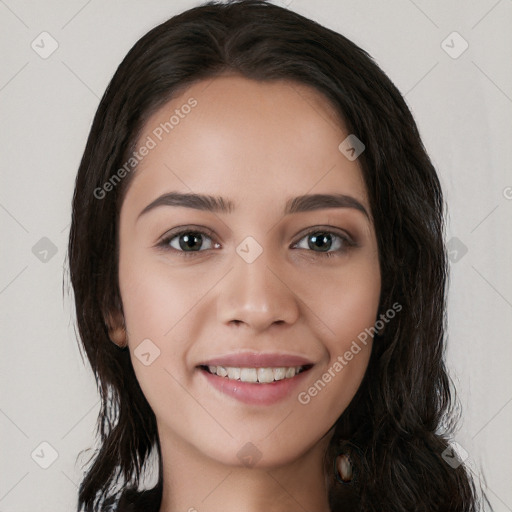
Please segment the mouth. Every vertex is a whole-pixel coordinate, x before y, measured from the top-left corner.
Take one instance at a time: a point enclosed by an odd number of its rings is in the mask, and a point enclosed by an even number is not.
[[[205,383],[221,396],[229,398],[250,405],[271,405],[294,396],[294,392],[299,385],[304,382],[314,363],[302,357],[292,355],[252,353],[237,353],[223,356],[204,361],[195,368],[202,375]]]
[[[198,367],[212,375],[235,381],[246,383],[252,383],[267,384],[293,378],[299,374],[310,369],[314,365],[308,364],[309,365],[293,366],[271,367],[237,367],[217,365],[201,365]]]

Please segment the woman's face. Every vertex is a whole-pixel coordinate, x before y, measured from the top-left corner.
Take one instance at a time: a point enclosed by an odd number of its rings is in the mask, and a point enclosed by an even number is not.
[[[138,166],[123,202],[120,217],[119,280],[130,353],[138,381],[155,414],[161,441],[227,464],[254,464],[270,467],[293,461],[319,444],[352,399],[365,373],[371,350],[372,338],[360,335],[376,321],[381,285],[377,244],[364,183],[357,160],[348,159],[338,146],[349,136],[318,91],[288,82],[258,82],[232,75],[196,83],[156,112],[147,122],[138,142]]]

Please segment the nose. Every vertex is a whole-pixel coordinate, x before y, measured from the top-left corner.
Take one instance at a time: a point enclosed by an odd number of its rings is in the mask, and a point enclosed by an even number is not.
[[[267,250],[262,253],[253,263],[248,263],[236,254],[233,260],[234,267],[223,280],[217,302],[217,314],[219,319],[224,325],[235,324],[244,324],[255,332],[263,331],[274,324],[292,324],[297,321],[300,309],[298,299],[286,281],[284,272],[280,271],[281,265],[267,257]]]

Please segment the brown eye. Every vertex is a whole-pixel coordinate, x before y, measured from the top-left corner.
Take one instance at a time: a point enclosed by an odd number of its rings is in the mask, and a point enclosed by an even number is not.
[[[322,252],[328,251],[331,247],[333,243],[333,238],[331,234],[327,233],[317,233],[319,234],[308,235],[308,244],[309,248],[313,250],[317,248]]]
[[[164,237],[158,244],[161,249],[174,251],[183,255],[201,252],[214,248],[220,247],[220,245],[212,241],[212,237],[204,232],[199,230],[183,229],[180,231],[175,231]]]
[[[203,235],[199,233],[190,232],[188,233],[183,233],[175,237],[171,240],[178,239],[178,244],[180,249],[187,252],[191,251],[200,250],[201,246],[203,243]],[[177,247],[172,245],[171,242],[171,246],[177,249]]]
[[[294,245],[295,248],[307,250],[318,253],[324,256],[330,256],[335,255],[332,253],[342,253],[347,251],[351,247],[356,245],[348,236],[325,230],[316,230],[308,233]]]

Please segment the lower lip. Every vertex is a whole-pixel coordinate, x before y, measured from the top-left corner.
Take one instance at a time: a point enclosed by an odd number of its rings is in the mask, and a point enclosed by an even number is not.
[[[270,383],[249,383],[218,376],[210,373],[203,369],[199,368],[199,370],[211,385],[223,393],[247,404],[256,405],[270,405],[278,402],[291,395],[294,390],[304,381],[311,368],[300,373],[291,378],[284,379]]]

